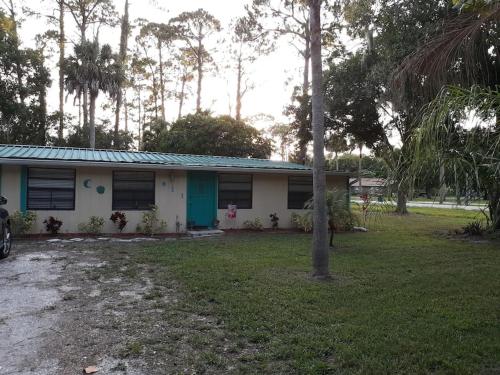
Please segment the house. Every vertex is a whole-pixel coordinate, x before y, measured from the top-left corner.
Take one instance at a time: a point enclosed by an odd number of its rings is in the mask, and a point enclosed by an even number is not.
[[[37,220],[33,233],[45,233],[43,221],[51,215],[63,221],[62,232],[78,233],[78,224],[87,222],[90,216],[98,216],[105,219],[104,233],[117,231],[109,219],[112,212],[119,211],[126,213],[128,223],[123,232],[134,232],[144,213],[154,204],[158,207],[159,218],[167,222],[167,232],[184,231],[189,228],[241,228],[246,220],[260,219],[265,227],[271,227],[269,215],[276,212],[279,218],[279,226],[283,228],[292,227],[291,214],[302,210],[304,202],[312,196],[312,171],[310,167],[292,163],[267,160],[229,157],[170,154],[161,153],[34,146],[0,145],[0,193],[9,200],[6,208],[10,211],[36,211]],[[349,178],[347,173],[327,172],[327,184],[329,188],[348,190]]]
[[[381,178],[361,178],[361,187],[358,178],[351,178],[350,181],[351,190],[351,194],[356,195],[365,194],[367,193],[373,195],[384,195],[386,192],[386,180]]]

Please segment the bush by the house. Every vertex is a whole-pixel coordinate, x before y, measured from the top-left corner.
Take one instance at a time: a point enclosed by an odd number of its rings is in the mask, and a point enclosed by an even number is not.
[[[60,220],[52,216],[48,217],[50,218],[44,220],[45,228],[46,226],[46,231],[53,235],[58,234],[63,224],[64,223]]]
[[[279,218],[277,214],[278,213],[272,213],[271,215],[270,213],[270,218],[272,226],[272,229],[278,229],[279,222]]]
[[[88,221],[89,222],[84,223],[80,223],[78,226],[79,230],[84,233],[92,234],[96,235],[102,233],[102,229],[104,225],[104,218],[97,216],[91,216]]]
[[[121,233],[127,224],[129,222],[127,221],[125,213],[119,211],[115,211],[111,216],[110,219],[118,229]]]
[[[295,224],[297,228],[307,233],[312,231],[313,225],[311,212],[307,212],[303,214],[302,215],[294,212],[291,216],[291,222]]]
[[[257,218],[253,220],[248,220],[243,223],[243,227],[246,229],[257,231],[261,231],[263,229],[263,225],[261,219],[259,218]]]
[[[37,214],[33,211],[19,212],[21,211],[16,211],[10,215],[11,230],[14,235],[20,235],[25,234],[30,232],[37,218]]]
[[[137,225],[137,231],[149,235],[153,235],[157,233],[160,233],[165,231],[167,227],[167,222],[159,219],[159,208],[155,205],[151,207],[150,211],[144,213],[140,224]]]

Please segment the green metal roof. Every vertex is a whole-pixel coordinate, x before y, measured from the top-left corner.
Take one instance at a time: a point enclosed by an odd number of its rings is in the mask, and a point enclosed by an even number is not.
[[[133,151],[103,150],[76,148],[42,146],[22,145],[0,145],[0,164],[2,159],[15,160],[57,161],[66,162],[114,163],[155,165],[185,167],[189,169],[190,167],[233,168],[264,169],[279,170],[311,171],[310,167],[288,162],[274,161],[266,159],[257,159],[232,157],[179,154]]]

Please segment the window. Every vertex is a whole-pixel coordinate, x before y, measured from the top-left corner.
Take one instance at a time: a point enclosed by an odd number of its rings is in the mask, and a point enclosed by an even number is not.
[[[226,209],[231,204],[236,205],[238,209],[252,209],[252,175],[222,174],[218,174],[218,209]]]
[[[155,203],[155,177],[154,172],[142,171],[113,171],[113,193],[112,210],[149,210]]]
[[[27,192],[27,208],[30,210],[74,210],[75,204],[75,170],[71,169],[30,168],[28,169]]]
[[[303,209],[305,204],[313,195],[312,176],[289,176],[288,183],[288,209]]]

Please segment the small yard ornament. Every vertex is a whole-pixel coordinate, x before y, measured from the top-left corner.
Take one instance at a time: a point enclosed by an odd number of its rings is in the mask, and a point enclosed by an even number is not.
[[[235,220],[237,216],[237,206],[235,205],[230,205],[232,204],[228,205],[227,218],[231,220]]]

